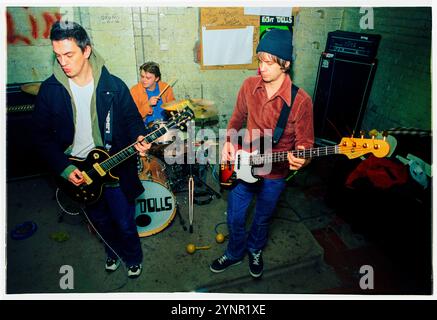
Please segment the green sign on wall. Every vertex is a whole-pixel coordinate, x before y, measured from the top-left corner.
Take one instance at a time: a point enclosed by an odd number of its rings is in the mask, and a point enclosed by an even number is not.
[[[262,38],[267,31],[273,28],[289,30],[292,34],[292,29],[294,20],[293,16],[286,17],[282,16],[260,16],[260,39]]]

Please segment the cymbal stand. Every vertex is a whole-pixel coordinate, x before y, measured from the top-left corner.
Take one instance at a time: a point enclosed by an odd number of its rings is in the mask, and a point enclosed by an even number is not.
[[[211,201],[214,196],[218,199],[222,197],[221,196],[220,193],[217,192],[206,183],[206,181],[203,181],[200,176],[202,176],[202,174],[200,169],[199,167],[199,176],[198,176],[194,176],[195,180],[202,185],[207,189],[207,193],[210,195],[211,199]],[[201,130],[204,129],[204,125],[205,123],[206,122],[202,121],[200,126]],[[200,164],[200,166],[207,166],[204,164]]]
[[[191,164],[190,166],[190,174],[188,182],[189,196],[189,222],[190,224],[189,229],[190,233],[193,233],[193,228],[194,208],[194,181],[192,173]]]

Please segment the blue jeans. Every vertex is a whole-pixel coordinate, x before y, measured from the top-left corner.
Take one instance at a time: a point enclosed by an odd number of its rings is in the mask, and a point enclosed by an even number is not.
[[[103,238],[112,248],[125,262],[129,266],[141,264],[143,257],[140,240],[134,218],[135,216],[135,204],[128,202],[124,194],[119,187],[104,187],[101,199],[96,203],[87,207],[87,211],[92,222]],[[115,253],[105,244],[105,250],[108,257],[116,259]]]
[[[229,242],[227,247],[226,254],[230,259],[238,260],[242,259],[247,251],[253,252],[264,248],[267,242],[268,230],[270,219],[276,207],[277,202],[286,184],[284,179],[263,179],[261,182],[253,184],[246,183],[240,181],[236,187],[230,191],[228,198],[227,217],[227,222],[229,233]],[[255,211],[252,224],[248,235],[246,235],[246,227],[247,209],[254,195],[257,195]]]

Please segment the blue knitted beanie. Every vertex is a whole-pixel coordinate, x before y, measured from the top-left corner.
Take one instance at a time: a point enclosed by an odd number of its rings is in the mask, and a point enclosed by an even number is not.
[[[287,61],[292,61],[292,44],[291,33],[289,30],[279,29],[274,28],[269,31],[261,38],[255,53],[261,52],[265,52]]]

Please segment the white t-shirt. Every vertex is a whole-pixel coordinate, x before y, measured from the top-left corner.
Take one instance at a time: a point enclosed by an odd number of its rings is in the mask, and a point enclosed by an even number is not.
[[[72,151],[71,155],[80,158],[85,158],[88,154],[95,146],[92,134],[91,111],[91,101],[94,90],[94,80],[82,87],[78,85],[70,79],[68,79],[73,96],[73,98],[76,108],[75,131]]]

